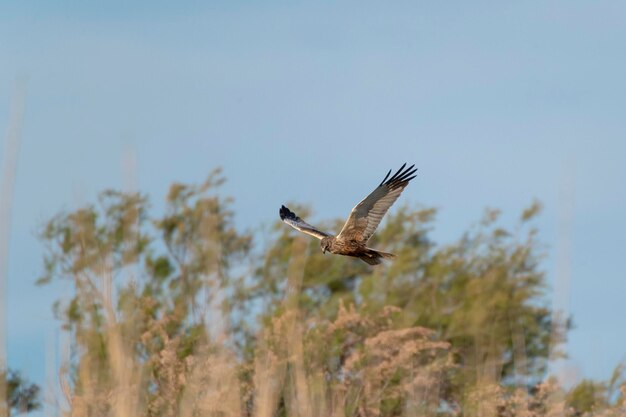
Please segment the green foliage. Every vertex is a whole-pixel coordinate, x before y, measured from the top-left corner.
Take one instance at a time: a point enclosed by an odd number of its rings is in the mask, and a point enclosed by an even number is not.
[[[566,403],[580,415],[584,413],[589,413],[609,407],[613,402],[626,404],[626,381],[624,373],[626,367],[622,362],[616,366],[611,377],[608,381],[595,381],[587,379],[582,380],[567,393],[566,398]]]
[[[604,384],[585,379],[584,379],[569,392],[566,398],[568,404],[577,411],[581,413],[591,412],[596,408],[606,407],[607,403],[606,392],[606,388]]]
[[[16,371],[9,370],[9,373],[0,372],[0,376],[6,383],[7,400],[5,404],[8,404],[9,408],[16,413],[25,413],[36,410],[41,409],[40,394],[40,388],[36,384],[32,384],[22,377],[20,373]]]

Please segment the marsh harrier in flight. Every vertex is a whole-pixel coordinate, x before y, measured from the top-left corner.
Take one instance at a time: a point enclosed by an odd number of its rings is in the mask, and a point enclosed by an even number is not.
[[[320,245],[323,252],[329,251],[334,254],[356,257],[371,265],[381,264],[383,258],[388,259],[395,257],[394,254],[378,251],[367,247],[367,243],[388,210],[398,198],[411,179],[415,178],[416,169],[413,165],[405,169],[406,163],[388,180],[391,170],[387,174],[378,187],[352,209],[350,215],[339,234],[335,236],[321,231],[307,223],[283,205],[279,211],[281,220],[297,230],[315,237],[321,240]]]

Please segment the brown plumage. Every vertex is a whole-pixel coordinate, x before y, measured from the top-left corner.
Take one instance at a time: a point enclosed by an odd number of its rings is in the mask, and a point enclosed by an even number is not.
[[[329,251],[334,254],[356,257],[371,265],[381,264],[382,259],[389,259],[396,256],[393,254],[375,250],[366,246],[367,242],[373,234],[385,214],[411,180],[417,170],[413,165],[405,169],[406,163],[389,179],[390,170],[378,187],[353,208],[349,217],[338,235],[334,236],[324,232],[308,224],[283,205],[279,211],[281,220],[298,230],[321,240],[320,245],[323,252]]]

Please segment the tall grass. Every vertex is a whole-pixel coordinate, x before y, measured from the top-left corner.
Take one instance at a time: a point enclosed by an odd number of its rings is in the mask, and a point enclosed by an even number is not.
[[[17,166],[18,154],[20,146],[22,121],[25,105],[25,97],[26,91],[25,80],[17,80],[15,87],[15,91],[11,102],[8,127],[6,135],[0,188],[0,375],[7,375],[6,338],[6,289],[8,266],[8,254],[10,235],[11,212],[13,197],[13,191]],[[0,398],[7,398],[7,387],[5,378],[0,378]],[[0,417],[8,414],[8,410],[0,405]]]

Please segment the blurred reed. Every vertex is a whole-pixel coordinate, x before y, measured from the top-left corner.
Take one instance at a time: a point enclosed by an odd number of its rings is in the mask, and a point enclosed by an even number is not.
[[[13,97],[11,101],[7,132],[5,137],[4,154],[2,165],[2,174],[0,188],[0,374],[6,375],[8,370],[7,366],[6,339],[6,288],[8,268],[8,258],[11,227],[11,211],[13,199],[13,191],[17,166],[26,96],[26,79],[18,79],[15,84]],[[0,398],[7,398],[6,378],[1,377],[0,382]],[[1,402],[0,407],[0,417],[8,415],[9,411]]]

